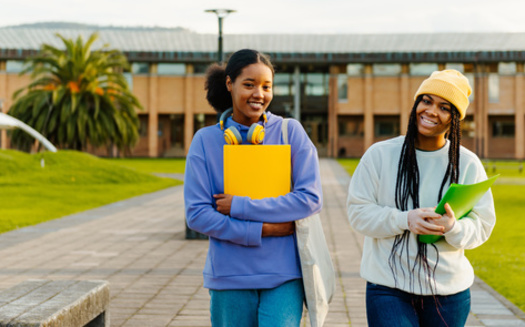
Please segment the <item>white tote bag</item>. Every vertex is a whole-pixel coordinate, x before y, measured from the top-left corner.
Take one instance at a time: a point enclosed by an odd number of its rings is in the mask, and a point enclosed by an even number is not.
[[[309,217],[295,221],[297,244],[300,258],[306,301],[306,305],[308,310],[310,321],[312,327],[319,327],[323,325],[329,310],[329,305],[335,291],[335,272],[324,234],[319,214],[315,214]],[[284,144],[289,144],[288,137],[288,119],[284,119],[282,126],[282,135]]]

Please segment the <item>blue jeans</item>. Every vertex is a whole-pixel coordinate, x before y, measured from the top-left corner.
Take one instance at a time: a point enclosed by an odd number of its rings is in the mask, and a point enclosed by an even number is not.
[[[374,327],[380,327],[384,326],[393,327],[397,326],[402,327],[414,326],[437,327],[447,326],[450,327],[464,327],[470,310],[470,290],[468,289],[456,294],[445,296],[421,296],[412,294],[399,290],[367,282],[366,299],[367,317],[369,326]]]
[[[234,326],[245,327],[276,327],[281,326],[286,327],[299,326],[302,316],[304,296],[304,291],[302,279],[297,279],[285,283],[273,289],[226,290],[209,290],[211,298],[210,305],[210,309],[212,326],[217,327],[225,326],[226,327]]]

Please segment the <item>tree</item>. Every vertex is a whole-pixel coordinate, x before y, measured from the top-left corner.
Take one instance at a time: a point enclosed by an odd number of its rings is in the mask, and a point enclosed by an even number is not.
[[[132,94],[122,72],[130,67],[126,58],[120,51],[108,49],[107,43],[99,50],[91,51],[92,44],[99,36],[94,32],[84,44],[81,35],[74,41],[57,34],[65,46],[63,50],[44,43],[40,52],[26,61],[26,67],[20,74],[31,73],[32,83],[14,93],[14,102],[10,109],[9,114],[23,121],[38,131],[60,148],[84,150],[88,144],[96,146],[115,145],[122,150],[134,145],[138,139],[139,120],[136,109],[143,109],[136,97]],[[19,130],[13,130],[12,141],[21,148],[27,149],[34,141]]]

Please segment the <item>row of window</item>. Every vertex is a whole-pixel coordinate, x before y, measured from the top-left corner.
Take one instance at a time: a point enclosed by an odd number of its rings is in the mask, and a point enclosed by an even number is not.
[[[377,116],[374,122],[374,136],[378,138],[388,137],[392,137],[400,135],[400,121],[399,117],[393,116]],[[339,136],[364,137],[364,122],[362,118],[355,118],[339,117],[338,122]],[[515,135],[515,122],[508,120],[491,120],[491,133],[492,137],[506,137],[513,138]],[[183,132],[182,128],[184,125],[184,115],[180,114],[173,114],[167,116],[171,122],[172,128],[171,136],[173,143],[182,144]],[[205,126],[211,125],[215,123],[217,118],[216,115],[195,114],[194,117],[194,123],[195,131]],[[474,137],[474,120],[466,120],[462,122],[462,133],[464,137]],[[140,133],[140,137],[147,137],[148,124],[146,116],[141,116]],[[163,120],[159,120],[158,131],[158,136],[163,137],[164,128],[163,125]],[[308,121],[302,123],[308,125]]]
[[[402,70],[402,65],[397,63],[372,64],[372,74],[376,76],[396,76],[401,74]],[[162,75],[185,75],[187,72],[185,63],[157,63],[157,74]],[[408,65],[409,75],[416,76],[426,76],[439,69],[438,63],[412,63]],[[502,75],[514,75],[517,71],[517,66],[516,62],[499,62],[493,72]],[[346,66],[346,75],[351,76],[363,76],[365,64],[355,63],[351,63]],[[131,64],[131,73],[136,74],[150,74],[150,63],[146,62],[135,62]],[[6,60],[6,72],[11,73],[17,73],[22,71],[24,66],[24,61],[16,60]],[[463,73],[472,71],[472,64],[454,63],[448,63],[444,66],[448,69],[455,69]],[[193,64],[193,74],[202,74],[206,71],[208,64]]]
[[[379,138],[382,137],[392,137],[400,135],[400,122],[399,117],[377,117],[374,122],[374,136]],[[351,119],[339,118],[338,124],[339,136],[364,137],[364,124],[363,119]],[[515,124],[513,121],[503,120],[495,120],[491,122],[492,127],[491,132],[492,137],[504,137],[513,138],[515,135]],[[462,133],[464,137],[474,137],[474,121],[470,120],[466,120],[462,122]]]
[[[165,75],[182,76],[187,74],[187,69],[186,64],[182,63],[158,63],[156,69],[158,75]],[[131,74],[150,74],[150,63],[146,62],[135,62],[131,64]],[[193,64],[193,74],[204,74],[209,64]]]
[[[496,73],[488,73],[487,77],[488,83],[488,99],[489,103],[499,103],[500,99],[500,74]],[[338,96],[339,102],[348,102],[348,74],[338,74]],[[474,75],[473,73],[464,73],[468,80],[473,90],[475,89],[474,84],[475,84]],[[474,101],[475,94],[472,92],[469,98],[470,102]],[[429,74],[424,76],[429,76]]]
[[[186,74],[186,64],[182,63],[157,63],[157,74],[162,75],[170,75],[181,76]],[[16,60],[6,60],[5,71],[8,73],[20,73],[24,68],[24,61]],[[133,74],[150,74],[150,63],[146,62],[136,62],[131,64],[130,72]],[[208,65],[206,64],[197,64],[193,65],[194,74],[202,74],[205,72]]]
[[[372,74],[375,76],[399,76],[402,72],[402,64],[396,63],[378,63],[376,64],[372,64]],[[410,63],[408,66],[408,74],[414,76],[428,76],[433,72],[439,70],[439,63]],[[517,71],[517,66],[516,62],[499,62],[496,67],[492,68],[492,72],[501,75],[515,75]],[[346,66],[346,74],[349,76],[363,76],[365,64],[355,63],[351,63]],[[453,63],[445,63],[445,69],[454,69],[464,73],[471,73],[473,70],[473,64]]]
[[[310,96],[328,96],[328,81],[329,77],[327,73],[304,73],[300,75],[300,83],[301,93]],[[276,73],[274,81],[274,95],[279,96],[290,96],[294,94],[295,90],[294,75],[287,73]],[[180,63],[157,63],[157,75],[182,76],[186,74],[186,64]],[[137,74],[150,74],[150,64],[145,62],[136,62],[131,64],[131,72],[123,73],[131,89],[133,88],[132,79],[132,75]],[[24,66],[22,61],[7,60],[6,65],[6,72],[11,73],[18,73],[22,71]],[[204,74],[209,65],[202,64],[194,64],[193,69],[195,74]]]
[[[328,96],[328,73],[301,73],[299,83],[301,90],[301,94],[309,96]],[[499,81],[499,75],[511,75],[515,74],[517,70],[515,62],[500,62],[497,67],[498,73],[488,73],[488,95],[490,103],[498,103],[500,94]],[[347,78],[350,76],[362,76],[364,73],[364,64],[353,63],[346,66],[346,74],[340,74],[338,80],[338,97],[340,102],[344,102],[348,101],[348,87]],[[274,95],[279,96],[290,96],[294,94],[296,85],[293,73],[276,73],[274,80]],[[186,64],[182,63],[158,63],[156,67],[157,75],[183,76],[187,73]],[[372,64],[372,73],[376,76],[395,76],[401,74],[402,68],[402,64]],[[414,76],[427,76],[438,69],[438,63],[413,63],[408,65],[410,74]],[[132,74],[150,74],[150,63],[144,62],[135,62],[131,64],[131,72],[125,74],[131,89],[132,87]],[[446,69],[455,69],[464,73],[467,78],[474,89],[474,75],[470,72],[465,72],[465,64],[459,63],[446,63]],[[22,71],[24,66],[23,61],[7,60],[5,67],[7,73],[18,73]],[[193,64],[193,72],[196,74],[203,74],[207,68],[208,64]],[[474,101],[474,92],[469,99]]]
[[[329,75],[326,73],[299,73],[299,85],[301,92],[299,93],[308,96],[328,96],[329,92]],[[276,73],[274,77],[273,86],[273,94],[276,96],[291,96],[295,94],[296,85],[293,73]]]

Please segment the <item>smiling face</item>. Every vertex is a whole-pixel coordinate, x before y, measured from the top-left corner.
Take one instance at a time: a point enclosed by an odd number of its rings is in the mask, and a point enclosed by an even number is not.
[[[440,97],[435,95],[424,94],[416,109],[416,117],[418,133],[416,144],[417,148],[422,150],[431,151],[438,150],[446,144],[445,136],[449,129],[452,117],[451,112],[452,108],[451,103]]]
[[[228,75],[226,79],[227,90],[231,93],[233,106],[233,117],[234,121],[247,126],[257,122],[269,105],[273,97],[272,85],[273,81],[273,77],[272,70],[264,64],[259,62],[246,66],[238,77],[233,82]]]

